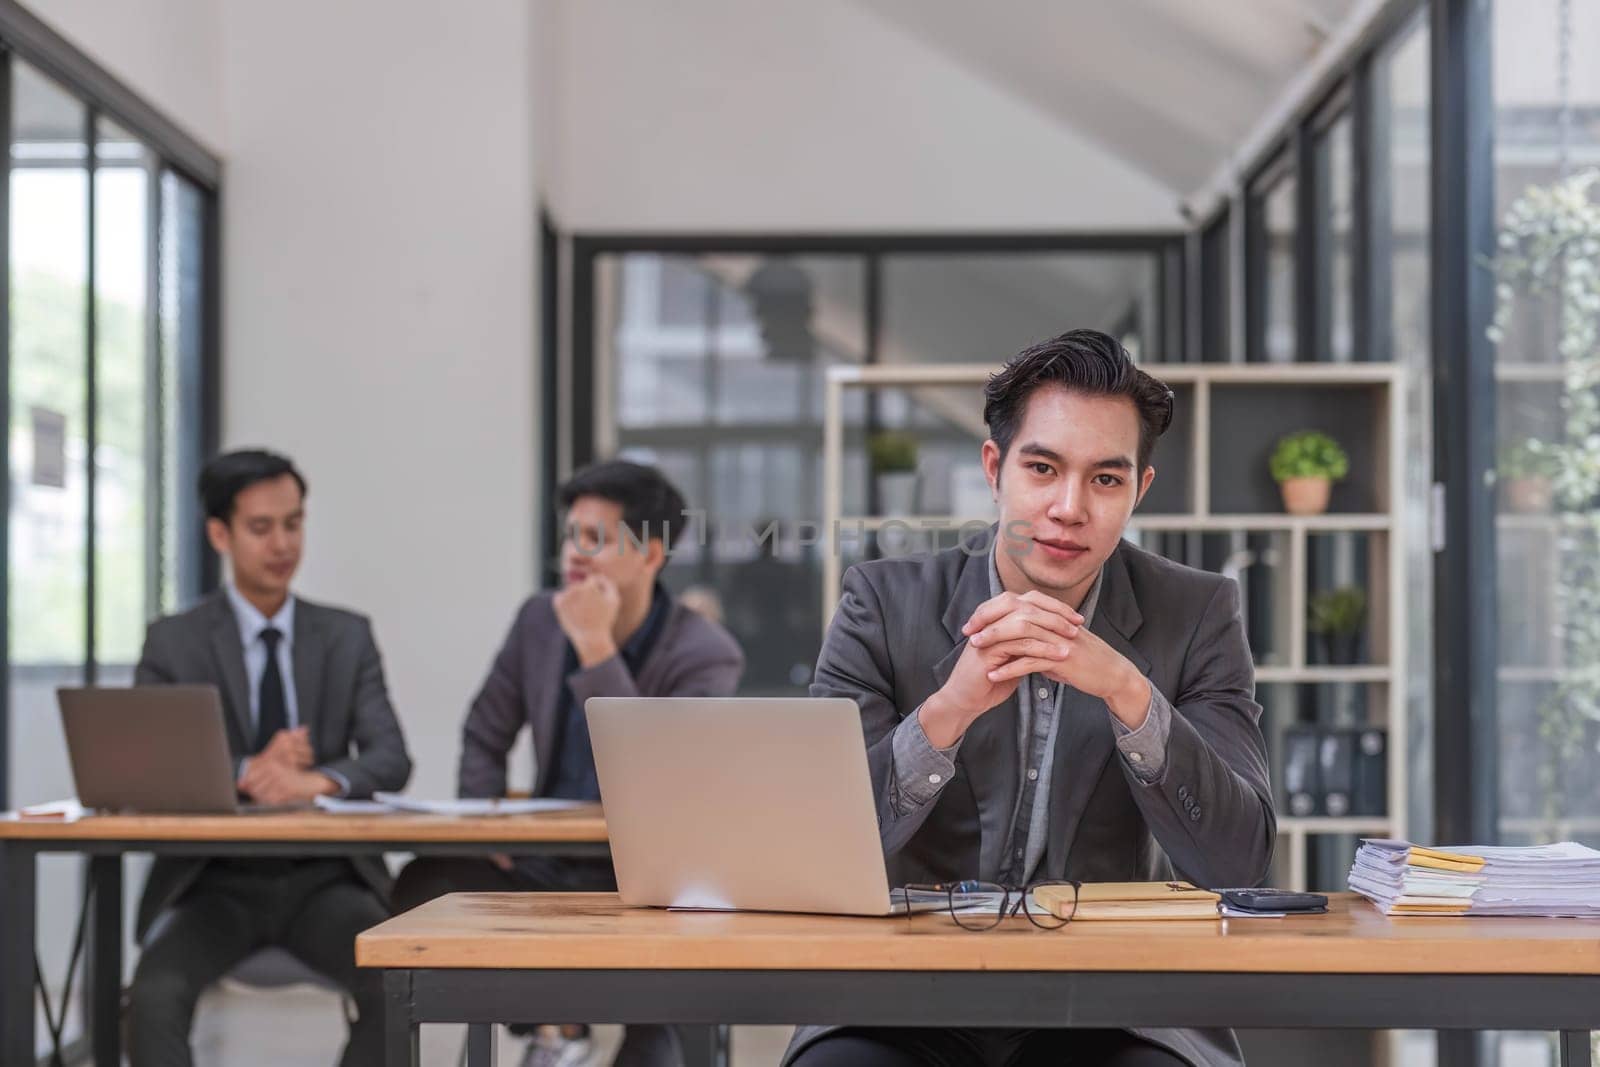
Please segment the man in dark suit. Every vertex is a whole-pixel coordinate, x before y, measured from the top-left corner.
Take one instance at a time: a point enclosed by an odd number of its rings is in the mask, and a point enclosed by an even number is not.
[[[507,791],[507,757],[524,727],[531,732],[534,761],[533,796],[599,801],[600,794],[584,709],[586,699],[596,696],[730,696],[736,691],[745,661],[738,645],[725,629],[675,600],[658,580],[670,546],[685,526],[684,498],[654,467],[611,460],[581,470],[559,489],[559,502],[566,514],[561,591],[533,595],[523,604],[465,720],[457,789],[462,797],[500,797]],[[499,856],[482,859],[417,859],[407,866],[397,881],[394,898],[397,911],[453,891],[613,891],[616,887],[611,861]],[[682,1058],[675,1035],[664,1027],[629,1027],[617,1064],[671,1064]],[[546,1028],[530,1045],[523,1064],[534,1067],[581,1062],[589,1047],[583,1027],[568,1027],[565,1033]]]
[[[1116,340],[1094,331],[1073,331],[1023,351],[987,384],[982,462],[1001,514],[988,536],[933,555],[859,564],[848,571],[811,688],[812,696],[853,698],[861,711],[889,876],[893,885],[974,879],[1020,887],[1039,880],[1124,881],[1182,877],[1213,888],[1257,884],[1268,871],[1275,829],[1253,674],[1235,581],[1163,560],[1123,541],[1124,528],[1155,475],[1151,451],[1171,420],[1173,393],[1136,367]],[[1137,1067],[1184,1064],[1224,1067],[1242,1062],[1236,1040],[1227,1030],[1083,1031],[803,1027],[787,1057],[796,1066],[1080,1063]]]
[[[386,688],[380,657],[367,618],[297,598],[290,589],[303,547],[305,481],[287,458],[263,451],[240,451],[217,457],[206,465],[199,482],[210,545],[230,563],[231,581],[190,611],[151,623],[136,674],[136,684],[210,683],[220,691],[239,793],[251,801],[269,804],[310,803],[317,795],[359,797],[404,787],[412,766]],[[354,936],[387,917],[388,874],[378,859],[162,859],[154,863],[140,905],[137,933],[143,946],[131,988],[130,1057],[133,1067],[168,1067],[192,1062],[188,1039],[196,1001],[204,989],[259,947],[280,945],[348,990],[358,1011],[341,1063],[350,1067],[382,1061],[382,992],[380,975],[354,967]]]

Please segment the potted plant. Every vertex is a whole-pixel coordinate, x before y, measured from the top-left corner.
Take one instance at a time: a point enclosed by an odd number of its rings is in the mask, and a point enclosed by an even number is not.
[[[1270,461],[1271,474],[1280,486],[1285,508],[1291,515],[1320,515],[1327,510],[1332,484],[1348,475],[1348,457],[1342,448],[1329,436],[1318,431],[1304,431],[1284,437],[1278,442]]]
[[[1504,484],[1503,501],[1510,511],[1521,514],[1539,514],[1551,512],[1554,497],[1552,480],[1559,468],[1559,459],[1555,448],[1549,443],[1534,437],[1527,437],[1514,442],[1502,451],[1499,466],[1499,475]]]
[[[903,431],[888,430],[874,434],[868,441],[868,446],[872,469],[875,479],[879,513],[886,516],[907,516],[916,512],[918,440],[913,434]]]
[[[1332,664],[1354,664],[1357,660],[1361,632],[1365,622],[1368,595],[1361,587],[1345,586],[1316,593],[1309,599],[1307,629],[1321,640],[1325,661]]]

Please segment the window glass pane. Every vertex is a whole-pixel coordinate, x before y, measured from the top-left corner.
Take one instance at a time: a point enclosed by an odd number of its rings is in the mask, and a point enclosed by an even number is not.
[[[656,465],[710,521],[704,532],[690,529],[677,545],[662,577],[670,589],[712,595],[748,658],[741,691],[750,695],[803,693],[821,644],[821,545],[802,546],[799,522],[821,522],[823,382],[828,367],[866,361],[865,259],[855,255],[673,255],[626,253],[596,258],[598,373],[610,402],[600,416],[601,450]],[[848,442],[845,480],[854,514],[865,506],[861,428],[868,403],[859,390],[845,392]],[[762,540],[757,533],[776,521],[777,540]]]
[[[169,171],[162,175],[158,252],[159,270],[157,394],[161,421],[161,450],[157,478],[161,520],[157,532],[159,546],[154,565],[158,570],[158,603],[150,609],[157,614],[168,613],[194,600],[200,593],[202,552],[198,547],[201,516],[195,489],[202,460],[200,419],[204,403],[202,384],[205,200],[199,187]]]
[[[1180,354],[1162,352],[1159,294],[1159,260],[1154,254],[1138,252],[1055,252],[923,255],[896,254],[883,257],[881,362],[890,363],[999,363],[1030,344],[1074,328],[1093,328],[1115,335],[1142,363],[1181,358]]]
[[[150,301],[151,212],[149,208],[152,162],[148,149],[120,128],[104,120],[98,123],[94,180],[95,214],[96,493],[95,589],[97,681],[102,684],[129,684],[153,604],[151,484],[154,420]]]
[[[1352,244],[1354,204],[1354,185],[1351,118],[1347,112],[1335,120],[1315,142],[1314,157],[1317,170],[1316,261],[1317,360],[1348,363],[1354,356],[1353,267]]]
[[[1376,239],[1387,248],[1389,282],[1375,296],[1389,301],[1390,358],[1417,367],[1425,367],[1430,346],[1430,209],[1431,132],[1430,127],[1430,35],[1426,21],[1419,21],[1388,51],[1380,56],[1376,69],[1379,107],[1384,109],[1387,130],[1386,159],[1378,162],[1387,168],[1386,210],[1381,213],[1385,229]]]
[[[1269,362],[1293,362],[1296,357],[1296,263],[1295,250],[1298,183],[1292,171],[1287,171],[1261,192],[1255,225],[1260,229],[1254,243],[1261,258],[1260,276],[1261,336],[1258,342],[1256,358]]]
[[[1508,316],[1497,336],[1498,556],[1501,628],[1499,701],[1500,833],[1507,843],[1570,839],[1600,844],[1600,652],[1600,487],[1600,412],[1591,386],[1578,393],[1565,383],[1600,370],[1600,355],[1590,335],[1600,294],[1590,253],[1543,255],[1538,233],[1561,233],[1568,249],[1600,241],[1600,198],[1591,178],[1600,159],[1600,5],[1549,0],[1500,0],[1494,7],[1495,185],[1499,211],[1501,311]]]
[[[11,355],[10,653],[13,665],[68,665],[75,673],[85,656],[86,441],[87,182],[83,107],[66,93],[21,63],[14,64],[12,170],[10,183]]]

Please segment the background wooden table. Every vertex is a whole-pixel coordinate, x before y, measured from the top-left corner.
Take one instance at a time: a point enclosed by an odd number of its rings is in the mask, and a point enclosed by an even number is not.
[[[37,856],[43,852],[74,852],[89,856],[85,905],[89,910],[85,967],[86,1029],[97,1066],[120,1067],[120,1009],[122,969],[122,856],[129,852],[216,856],[344,856],[407,852],[437,855],[483,855],[491,852],[599,857],[609,854],[604,817],[597,805],[567,811],[484,817],[452,817],[408,814],[350,815],[314,811],[224,815],[88,815],[77,818],[22,818],[13,813],[0,814],[0,1014],[0,1064],[32,1064],[35,1058],[34,965],[36,941]]]

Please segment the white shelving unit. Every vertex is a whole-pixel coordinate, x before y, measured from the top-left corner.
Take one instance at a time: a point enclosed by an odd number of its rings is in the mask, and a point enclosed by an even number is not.
[[[1376,724],[1387,727],[1389,814],[1380,816],[1279,818],[1280,881],[1292,888],[1305,887],[1308,839],[1325,833],[1404,837],[1408,766],[1405,687],[1404,551],[1397,542],[1404,500],[1403,368],[1394,364],[1148,364],[1145,369],[1170,385],[1187,387],[1188,441],[1163,442],[1163,449],[1184,448],[1190,507],[1185,513],[1135,514],[1129,531],[1170,533],[1271,532],[1285,536],[1288,546],[1286,614],[1288,661],[1257,665],[1257,684],[1359,683],[1375,687],[1368,704]],[[1238,514],[1212,510],[1213,389],[1226,386],[1366,387],[1378,393],[1372,475],[1379,511],[1299,517],[1276,512]],[[1369,565],[1369,644],[1378,663],[1346,666],[1317,665],[1306,662],[1307,542],[1313,534],[1362,532],[1372,536],[1373,553]],[[999,367],[981,364],[845,366],[830,368],[825,390],[823,487],[825,531],[855,526],[874,532],[893,520],[916,530],[936,523],[949,531],[968,523],[990,524],[993,516],[846,516],[841,512],[844,495],[844,393],[851,389],[981,386]],[[824,553],[822,600],[824,630],[836,606],[843,568],[837,544]],[[1339,400],[1338,390],[1330,390],[1329,405]]]

